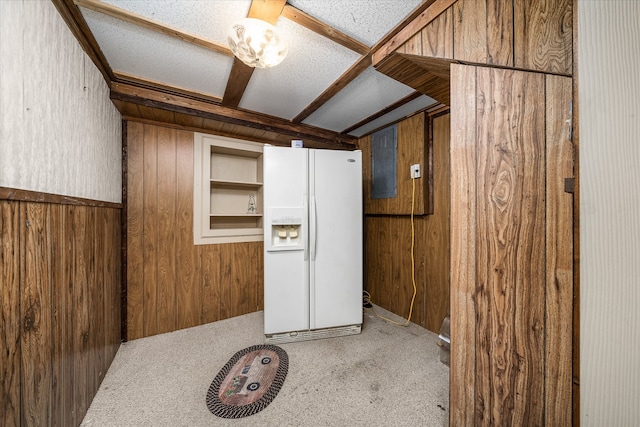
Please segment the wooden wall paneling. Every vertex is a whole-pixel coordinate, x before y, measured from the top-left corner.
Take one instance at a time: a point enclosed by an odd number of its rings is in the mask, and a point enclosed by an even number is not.
[[[126,320],[127,324],[126,335],[128,340],[144,337],[144,239],[144,146],[143,142],[144,134],[144,125],[134,122],[127,122],[127,173],[126,194],[127,228],[126,245],[127,267],[126,274],[127,292],[126,296],[127,300]]]
[[[438,332],[445,317],[450,314],[450,222],[450,205],[451,201],[450,188],[450,114],[445,114],[431,119],[433,168],[433,214],[424,217],[425,225],[425,257],[426,263],[425,274],[426,288],[424,293],[426,314],[425,327],[431,331]]]
[[[514,63],[513,44],[514,21],[513,18],[513,2],[501,0],[486,0],[487,16],[486,29],[487,39],[487,64],[500,66],[513,67]]]
[[[534,2],[523,0],[514,0],[514,24],[515,28],[514,39],[515,67],[557,74],[571,75],[573,63],[573,7],[572,0],[551,0],[543,2]]]
[[[69,279],[67,266],[68,258],[65,235],[66,229],[65,206],[51,204],[50,209],[50,223],[48,229],[51,239],[51,245],[50,250],[53,255],[51,269],[51,310],[52,314],[51,357],[52,361],[51,366],[52,374],[51,425],[62,426],[71,424],[70,413],[67,413],[65,405],[67,401],[73,401],[73,386],[71,381],[71,373],[73,368],[71,356],[71,349],[68,345],[67,337],[70,332],[68,325],[72,322],[70,304],[71,300],[68,296],[68,287]]]
[[[223,319],[220,312],[221,290],[220,280],[221,274],[221,251],[222,245],[199,245],[198,247],[201,252],[202,278],[202,322],[207,323]]]
[[[158,249],[158,188],[157,184],[158,172],[157,168],[158,154],[158,140],[157,136],[158,128],[154,126],[145,125],[143,135],[143,259],[143,287],[144,291],[143,318],[144,329],[142,337],[158,334],[157,313]]]
[[[20,261],[20,225],[25,223],[20,220],[19,203],[1,200],[0,205],[0,280],[2,284],[0,288],[0,322],[2,326],[0,330],[0,380],[0,411],[3,415],[4,423],[9,426],[14,425],[20,425],[21,402],[20,398],[21,380],[21,356],[20,333],[21,320],[20,305],[21,294]]]
[[[469,0],[459,0],[453,5],[454,23],[454,59],[467,62],[487,64],[489,53],[487,47],[487,5],[486,1]]]
[[[234,316],[234,287],[235,287],[233,271],[234,247],[238,244],[229,244],[222,247],[219,253],[219,277],[216,279],[219,281],[220,291],[219,308],[220,318],[223,319],[229,318]]]
[[[476,199],[477,183],[475,177],[476,157],[476,67],[452,64],[451,69],[451,127],[452,131],[450,160],[451,164],[451,335],[450,362],[450,426],[470,426],[475,424],[476,354],[476,327],[477,315],[475,305],[477,259],[476,218]]]
[[[179,130],[176,134],[176,162],[177,166],[176,183],[176,223],[175,227],[176,255],[176,328],[180,329],[195,326],[201,324],[201,317],[203,301],[203,287],[199,278],[202,267],[199,246],[193,245],[193,175],[187,171],[193,171],[194,154],[193,149],[193,133]]]
[[[424,171],[426,163],[425,143],[426,139],[425,130],[425,114],[419,114],[398,123],[398,163],[397,176],[399,201],[400,204],[398,213],[403,214],[411,214],[412,210],[412,194],[415,193],[415,204],[413,211],[414,215],[421,215],[425,213],[425,190],[427,186],[425,178],[415,180],[415,192],[413,190],[413,181],[410,177],[410,166],[413,164],[421,164]]]
[[[388,293],[384,292],[385,285],[391,283],[390,267],[390,254],[388,232],[384,222],[388,222],[388,218],[384,217],[377,217],[365,216],[365,237],[366,241],[365,256],[365,268],[366,282],[364,288],[369,292],[372,302],[385,308],[389,307]]]
[[[76,425],[80,423],[82,415],[76,411],[75,394],[76,385],[75,372],[75,336],[77,332],[76,323],[75,289],[77,285],[75,281],[75,266],[76,252],[73,215],[76,206],[70,205],[63,205],[62,210],[63,218],[62,233],[64,254],[62,258],[63,264],[63,273],[62,277],[64,293],[64,316],[66,320],[64,331],[63,347],[64,351],[64,383],[65,399],[63,407],[64,416],[66,425]]]
[[[453,8],[449,8],[419,32],[422,38],[422,56],[440,58],[453,59],[454,55],[453,46]]]
[[[414,223],[415,238],[414,245],[414,259],[415,279],[416,293],[411,321],[423,327],[426,327],[426,316],[429,302],[426,298],[428,284],[426,276],[426,259],[427,251],[426,224],[426,216],[414,216]],[[432,329],[435,333],[437,330]]]
[[[543,75],[485,68],[480,68],[477,73],[478,118],[478,199],[477,212],[484,212],[478,218],[478,281],[481,285],[477,298],[478,324],[477,407],[483,406],[482,421],[492,423],[508,423],[518,425],[542,425],[544,393],[544,231],[545,212],[544,199],[544,108],[544,79]]]
[[[122,231],[121,220],[121,213],[119,209],[108,209],[106,236],[108,236],[105,252],[106,263],[105,270],[105,282],[107,285],[107,293],[109,297],[106,302],[105,308],[108,320],[106,330],[107,341],[106,358],[107,370],[118,350],[122,339],[121,332],[122,313],[121,282],[122,275],[121,262]]]
[[[51,310],[50,243],[47,231],[49,216],[49,204],[28,203],[20,205],[20,223],[24,229],[20,258],[22,263],[21,268],[23,274],[20,305],[21,309],[21,392],[22,405],[21,425],[48,425],[51,421],[51,397],[52,383],[51,360]]]
[[[175,236],[176,208],[176,198],[177,194],[176,183],[176,131],[165,127],[157,127],[157,134],[157,237],[157,269],[156,298],[157,320],[157,333],[174,331],[176,323],[176,284],[177,280],[176,271],[176,240]]]
[[[254,302],[253,291],[256,285],[253,269],[256,263],[252,256],[251,243],[236,243],[228,247],[230,253],[231,281],[230,295],[231,299],[231,317],[240,315],[255,311],[255,306],[251,308],[251,303]]]
[[[419,31],[417,34],[410,38],[401,46],[396,51],[399,52],[416,55],[422,55],[423,50],[422,43],[422,36]]]
[[[94,207],[87,208],[90,218],[87,225],[92,235],[88,252],[82,256],[90,256],[93,261],[93,269],[88,283],[89,307],[89,344],[90,348],[89,377],[90,384],[89,391],[89,400],[96,393],[105,374],[105,339],[106,335],[105,322],[105,295],[106,285],[104,279],[105,260],[103,255],[105,243],[103,215],[105,211]]]
[[[573,145],[569,138],[571,125],[570,104],[572,97],[572,82],[570,78],[548,75],[546,79],[546,156],[547,162],[546,191],[547,208],[546,215],[547,224],[545,252],[547,256],[546,301],[546,324],[545,355],[546,359],[545,418],[545,425],[572,425],[572,407],[568,404],[572,399],[572,369],[573,275],[573,230],[571,226],[573,215],[573,199],[571,194],[564,192],[564,179],[573,177]]]
[[[92,260],[85,255],[91,252],[93,236],[92,230],[88,227],[90,216],[89,208],[82,206],[75,206],[72,212],[74,247],[73,299],[74,314],[73,319],[74,324],[73,343],[74,371],[74,398],[76,414],[80,419],[90,405],[90,393],[89,366],[90,362],[89,345],[90,324],[89,319],[90,315],[89,308],[89,286],[93,271]]]

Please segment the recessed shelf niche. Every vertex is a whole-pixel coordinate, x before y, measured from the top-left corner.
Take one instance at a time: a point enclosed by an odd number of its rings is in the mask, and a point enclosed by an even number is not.
[[[194,133],[194,244],[204,244],[263,241],[262,216],[262,150],[264,144],[212,135]]]

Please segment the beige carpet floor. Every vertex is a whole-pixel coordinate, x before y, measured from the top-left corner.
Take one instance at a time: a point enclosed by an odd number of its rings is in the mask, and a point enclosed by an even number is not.
[[[209,385],[218,372],[238,350],[263,342],[263,312],[258,312],[175,332],[132,341],[122,344],[102,384],[83,421],[82,426],[309,426],[448,426],[449,368],[440,361],[437,335],[414,324],[407,327],[397,326],[378,318],[369,310],[365,310],[362,333],[358,335],[293,343],[279,344],[289,355],[289,371],[281,390],[272,403],[262,411],[247,418],[228,420],[219,418],[210,413],[206,405],[205,398]],[[386,311],[376,307],[378,313],[397,320],[401,319]]]

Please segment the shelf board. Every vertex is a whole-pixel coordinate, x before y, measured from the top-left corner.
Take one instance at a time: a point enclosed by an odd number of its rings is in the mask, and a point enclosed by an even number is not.
[[[211,185],[218,186],[240,187],[249,188],[260,188],[263,184],[260,182],[236,181],[227,180],[211,179],[210,181]]]
[[[259,218],[263,216],[263,214],[235,214],[231,213],[227,214],[227,213],[222,214],[218,213],[219,214],[213,213],[215,214],[210,214],[210,217],[227,217],[232,218],[236,217],[241,218],[248,218],[252,217],[255,218]]]

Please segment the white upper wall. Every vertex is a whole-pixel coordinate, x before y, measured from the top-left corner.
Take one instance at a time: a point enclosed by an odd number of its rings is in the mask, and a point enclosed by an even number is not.
[[[84,52],[51,2],[47,0],[29,1],[0,1],[0,186],[117,203],[122,202],[122,160],[121,115],[109,99],[109,89],[101,74]]]
[[[640,423],[640,302],[640,81],[640,28],[637,21],[640,16],[640,1],[595,1],[578,1],[578,54],[580,161],[580,405],[582,426],[631,426]]]

